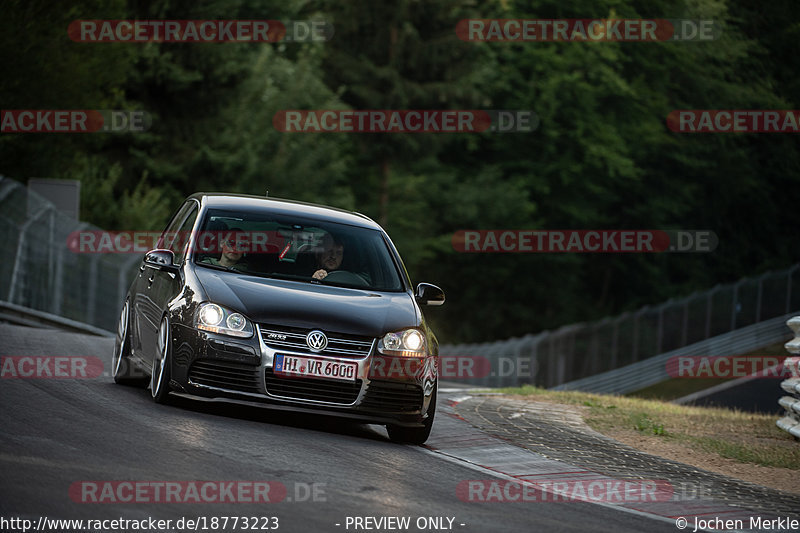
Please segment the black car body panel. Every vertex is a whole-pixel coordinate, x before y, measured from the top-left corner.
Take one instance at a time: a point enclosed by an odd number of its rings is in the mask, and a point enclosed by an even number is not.
[[[317,328],[340,332],[378,337],[387,332],[403,328],[416,323],[417,319],[413,297],[408,293],[379,293],[371,291],[294,282],[198,268],[195,273],[205,291],[208,300],[236,309],[248,309],[248,317],[257,323],[278,323],[303,328]]]
[[[436,396],[438,343],[425,322],[402,262],[387,234],[376,224],[365,216],[314,205],[256,197],[197,193],[187,200],[170,222],[159,246],[172,252],[146,255],[127,296],[131,311],[115,352],[140,364],[151,377],[151,387],[161,376],[159,360],[166,361],[167,389],[181,396],[326,413],[387,425],[391,428],[428,428],[409,440],[424,442],[432,422]],[[259,265],[264,271],[239,271],[206,263],[207,250],[197,246],[199,228],[232,224],[284,228],[287,220],[314,236],[327,232],[339,234],[360,268],[366,273],[336,278],[356,281],[364,287],[329,283],[302,275],[271,272],[282,258],[250,255],[248,265]],[[253,333],[199,328],[199,311],[213,303],[228,316],[240,314]],[[386,334],[397,333],[424,340],[417,352],[390,352],[378,350]],[[183,245],[167,242],[167,235],[178,230],[192,232]],[[302,252],[293,264],[279,265],[283,270],[301,269]],[[321,333],[326,345],[318,350],[311,338]],[[175,265],[164,265],[158,261],[174,255]],[[167,324],[168,334],[159,338],[161,324]],[[295,244],[292,236],[283,253]],[[238,315],[233,324],[242,325]],[[322,376],[323,369],[334,374]]]

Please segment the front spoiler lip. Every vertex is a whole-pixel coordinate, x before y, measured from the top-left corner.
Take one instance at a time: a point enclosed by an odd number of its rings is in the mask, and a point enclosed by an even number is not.
[[[384,417],[370,413],[345,410],[338,410],[334,407],[330,409],[320,407],[312,408],[296,405],[287,405],[263,401],[247,400],[237,398],[220,396],[208,397],[174,390],[169,394],[186,399],[211,403],[225,403],[255,407],[265,409],[276,410],[351,419],[363,422],[384,425],[388,424],[406,427],[423,427],[424,425],[421,421],[415,422],[389,417]],[[244,394],[232,390],[230,394]],[[257,396],[260,398],[269,399],[269,397]],[[405,415],[411,417],[419,415]]]

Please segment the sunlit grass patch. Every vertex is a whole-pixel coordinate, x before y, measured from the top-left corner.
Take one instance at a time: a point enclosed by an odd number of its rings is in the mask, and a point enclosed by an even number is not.
[[[583,418],[590,427],[601,433],[623,433],[679,443],[697,451],[714,453],[739,462],[800,470],[800,443],[776,426],[777,416],[757,414],[731,409],[712,407],[685,406],[654,400],[649,400],[623,396],[602,395],[573,391],[552,391],[527,385],[520,387],[499,389],[499,392],[529,400],[580,406],[584,410]]]

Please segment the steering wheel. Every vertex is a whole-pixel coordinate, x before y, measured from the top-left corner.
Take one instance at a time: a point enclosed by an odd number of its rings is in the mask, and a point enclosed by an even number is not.
[[[322,281],[329,281],[337,283],[341,283],[364,287],[368,286],[368,282],[362,277],[354,273],[344,270],[337,270],[329,273]]]

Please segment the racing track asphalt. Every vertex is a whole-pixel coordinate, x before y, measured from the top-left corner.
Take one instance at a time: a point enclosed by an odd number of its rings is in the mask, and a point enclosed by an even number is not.
[[[677,531],[672,521],[585,502],[558,502],[494,503],[463,501],[456,492],[461,481],[508,478],[498,470],[488,470],[443,449],[464,439],[485,438],[489,452],[496,443],[449,409],[458,392],[443,393],[429,448],[390,443],[383,428],[325,417],[178,399],[171,407],[154,404],[147,389],[116,385],[109,375],[113,339],[57,330],[0,324],[0,356],[95,356],[103,361],[105,375],[92,379],[0,378],[0,517],[100,519],[153,517],[159,519],[205,516],[278,516],[280,531],[326,532],[371,531],[375,529],[346,527],[348,517],[410,516],[410,528],[380,531],[434,531],[415,527],[419,517],[453,517],[452,530],[467,532],[602,532]],[[286,486],[286,499],[270,503],[84,503],[68,491],[76,481],[274,481]],[[317,486],[317,498],[304,498],[311,486]],[[535,453],[515,447],[516,452],[534,459]]]

